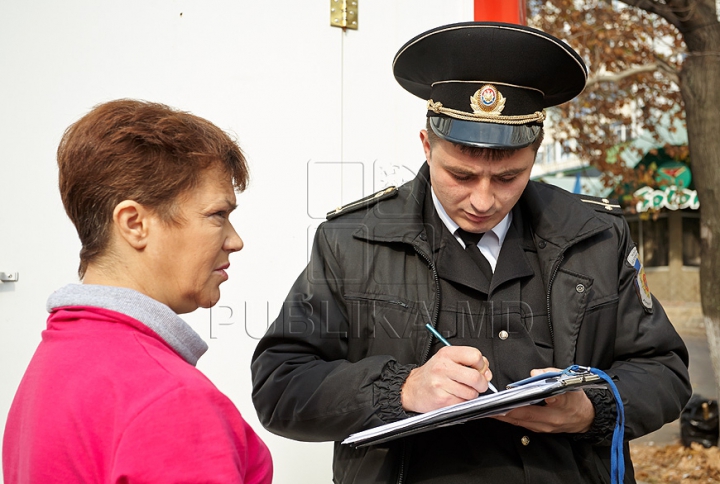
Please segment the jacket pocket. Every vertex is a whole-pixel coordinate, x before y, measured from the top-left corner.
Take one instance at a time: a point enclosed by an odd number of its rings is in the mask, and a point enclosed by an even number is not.
[[[353,358],[377,355],[391,355],[401,364],[416,363],[418,348],[427,337],[426,323],[430,321],[429,309],[426,305],[409,301],[394,295],[358,293],[345,293],[344,297],[346,301],[351,331],[349,342],[349,355]],[[416,337],[419,331],[423,338]]]
[[[344,298],[349,301],[359,301],[376,302],[399,306],[405,308],[410,308],[411,303],[395,295],[375,294],[349,293],[344,293]]]
[[[616,342],[619,298],[615,296],[592,301],[586,312],[578,337],[576,359],[576,364],[587,365],[603,369],[611,366],[615,358],[614,350]],[[604,348],[604,351],[597,351],[597,348]]]
[[[598,300],[590,301],[586,314],[590,314],[597,311],[601,311],[606,310],[609,308],[617,307],[619,302],[619,298],[616,294],[615,295]]]

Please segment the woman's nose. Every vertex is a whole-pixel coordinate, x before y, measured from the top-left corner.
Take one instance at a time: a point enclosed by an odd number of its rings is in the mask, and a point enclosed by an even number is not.
[[[226,250],[229,252],[233,252],[240,251],[244,246],[244,242],[238,234],[232,224],[230,224],[230,230],[231,232],[225,241],[224,248]]]

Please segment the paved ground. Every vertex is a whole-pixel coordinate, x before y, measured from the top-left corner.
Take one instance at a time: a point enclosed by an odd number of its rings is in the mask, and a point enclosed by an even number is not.
[[[687,332],[680,332],[687,346],[690,357],[690,375],[694,393],[709,398],[717,399],[718,397],[706,337],[704,333],[695,330]],[[674,443],[680,438],[679,421],[667,424],[657,431],[633,441],[635,443],[653,443],[659,445]]]

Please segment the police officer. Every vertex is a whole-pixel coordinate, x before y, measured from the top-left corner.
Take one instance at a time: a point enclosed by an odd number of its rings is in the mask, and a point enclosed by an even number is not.
[[[691,392],[687,370],[687,350],[649,289],[620,207],[606,200],[581,197],[528,180],[542,137],[546,108],[571,100],[584,89],[588,71],[579,55],[560,40],[534,29],[517,25],[472,22],[443,26],[417,36],[400,49],[393,62],[394,75],[402,87],[427,102],[427,127],[419,133],[427,161],[414,180],[398,188],[390,188],[330,213],[317,232],[310,263],[294,284],[280,314],[258,346],[253,359],[253,400],[262,424],[275,433],[302,441],[335,441],[334,481],[339,483],[608,482],[611,468],[610,444],[619,408],[610,390],[598,389],[570,392],[546,400],[544,405],[519,408],[500,417],[477,420],[363,448],[340,445],[349,434],[476,397],[487,391],[490,380],[498,388],[548,369],[580,364],[605,370],[614,380],[623,402],[626,440],[646,434],[677,418]],[[625,482],[635,482],[625,442]],[[424,328],[429,322],[451,344],[447,347]]]

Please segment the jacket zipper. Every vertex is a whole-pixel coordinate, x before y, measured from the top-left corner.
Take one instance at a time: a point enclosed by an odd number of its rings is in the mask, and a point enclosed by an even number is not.
[[[547,320],[550,332],[551,338],[551,342],[554,349],[554,332],[552,323],[551,318],[551,302],[550,297],[553,283],[560,266],[564,258],[564,253],[560,255],[555,265],[553,272],[549,281],[546,299],[547,316]]]
[[[404,467],[407,451],[406,453],[407,447],[407,443],[403,441],[403,447],[401,459],[400,467],[397,484],[402,484],[404,477]]]
[[[434,279],[436,291],[435,292],[435,301],[431,326],[436,327],[439,314],[439,305],[440,299],[439,278],[433,262],[420,248],[415,245],[412,245],[418,254],[422,256],[428,264],[432,271]],[[428,343],[420,363],[423,364],[427,361],[432,344],[432,338],[428,338]]]
[[[439,287],[439,278],[433,262],[417,245],[413,245],[416,252],[425,260],[432,271],[435,284],[435,301],[431,326],[436,327],[439,314],[440,291]],[[404,480],[404,475],[405,461],[407,458],[407,443],[404,441],[397,484],[402,484]],[[420,363],[423,364],[427,361],[432,344],[432,338],[428,338],[428,343]]]

